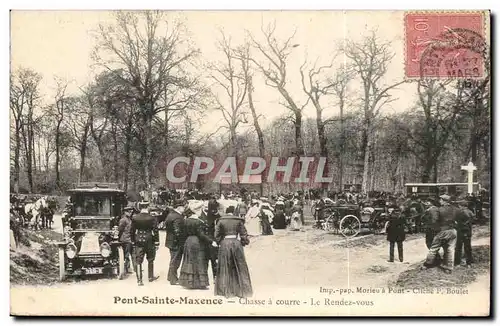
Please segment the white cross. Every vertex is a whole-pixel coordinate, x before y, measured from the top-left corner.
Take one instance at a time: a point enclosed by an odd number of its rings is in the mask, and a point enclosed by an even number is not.
[[[477,171],[477,167],[471,162],[469,162],[468,165],[464,166],[461,166],[461,169],[467,171],[468,173],[468,178],[467,182],[468,184],[468,193],[471,194],[473,193],[473,174],[476,169]]]

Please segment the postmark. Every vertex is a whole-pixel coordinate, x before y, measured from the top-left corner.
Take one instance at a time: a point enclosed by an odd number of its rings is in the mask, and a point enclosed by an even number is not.
[[[485,64],[487,60],[484,24],[484,12],[453,13],[447,12],[421,12],[406,14],[405,19],[405,50],[405,78],[483,78],[485,74]]]

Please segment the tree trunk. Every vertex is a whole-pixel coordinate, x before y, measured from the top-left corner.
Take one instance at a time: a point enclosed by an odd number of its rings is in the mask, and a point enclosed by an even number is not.
[[[81,139],[80,150],[80,164],[79,175],[78,179],[79,183],[82,182],[85,177],[84,173],[85,173],[86,154],[87,148],[88,135],[90,127],[90,120],[87,120],[87,123],[84,128],[83,134]]]
[[[114,171],[114,182],[117,183],[119,182],[119,165],[118,152],[117,133],[117,129],[116,122],[114,122],[112,126],[113,149]]]
[[[33,120],[30,129],[30,135],[32,152],[31,156],[33,160],[33,170],[35,173],[36,175],[37,169],[37,164],[36,160],[37,156],[36,155],[35,141],[34,130],[34,123]]]
[[[366,134],[365,139],[366,145],[364,148],[364,157],[363,170],[362,191],[363,193],[367,194],[368,190],[368,177],[370,165],[370,158],[372,143],[371,145],[372,139],[371,140],[370,129],[371,127],[368,123],[367,125],[365,125],[366,131],[365,129]]]
[[[296,151],[296,155],[300,157],[300,156],[304,156],[304,151],[302,135],[301,131],[302,129],[302,112],[298,109],[294,111],[295,118],[294,125],[295,135]]]
[[[339,166],[339,192],[343,192],[343,175],[344,167],[345,143],[345,138],[344,121],[343,102],[341,99],[340,106],[340,145]]]
[[[131,125],[129,124],[130,127],[127,128],[125,139],[124,150],[125,158],[124,156],[123,179],[124,186],[124,191],[128,190],[129,171],[130,165],[130,153],[131,135],[130,137],[131,129]]]
[[[248,88],[247,92],[249,105],[252,115],[253,119],[253,123],[257,134],[258,142],[259,154],[261,158],[265,158],[265,151],[264,138],[262,130],[260,126],[254,105],[253,98],[253,91],[252,78],[250,75],[248,78],[248,82],[247,86]],[[264,179],[265,178],[261,177],[260,189],[260,193],[262,197],[264,193]]]
[[[436,162],[433,167],[433,176],[432,181],[433,183],[437,183],[438,179],[438,166],[437,162]]]
[[[166,105],[164,111],[165,111],[164,130],[164,148],[167,152],[168,149],[169,143],[168,137],[169,133],[169,119],[168,115],[169,107],[167,106]]]
[[[60,120],[59,119],[56,127],[55,144],[55,156],[56,154],[55,163],[56,184],[56,189],[60,191],[60,173],[59,169],[60,161],[60,129],[62,121]]]
[[[38,168],[40,172],[42,171],[41,156],[41,139],[39,136],[37,139],[37,146],[38,156],[37,154],[38,162]]]
[[[33,188],[32,165],[32,161],[33,163],[32,156],[32,142],[30,138],[30,126],[29,122],[30,120],[28,116],[28,123],[27,125],[23,125],[22,129],[23,141],[24,142],[26,171],[28,180],[29,189],[29,193],[33,193]]]
[[[145,154],[143,166],[146,188],[149,190],[151,186],[151,175],[150,168],[151,164],[152,144],[152,136],[151,129],[152,117],[149,111],[145,111],[145,122],[144,120],[145,126],[144,130],[145,142]]]
[[[20,148],[21,144],[20,133],[21,126],[20,125],[20,121],[16,121],[15,134],[15,139],[14,160],[14,191],[15,193],[19,193],[19,187],[20,167]]]
[[[324,123],[322,120],[322,110],[319,103],[316,101],[312,101],[316,109],[316,123],[320,149],[320,156],[327,159],[324,169],[324,175],[328,176],[329,174],[328,154],[327,143],[327,138],[325,132],[325,128]],[[329,184],[324,182],[320,184],[323,191],[323,196],[327,196],[327,191]]]
[[[80,183],[83,181],[84,177],[85,164],[86,152],[86,140],[82,141],[80,152],[80,166],[79,171],[78,182]]]

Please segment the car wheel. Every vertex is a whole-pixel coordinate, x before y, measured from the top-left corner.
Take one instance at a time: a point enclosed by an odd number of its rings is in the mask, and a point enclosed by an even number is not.
[[[345,215],[340,222],[339,229],[340,229],[340,233],[346,237],[354,237],[359,234],[361,228],[361,224],[359,220],[356,216],[352,215]]]
[[[65,261],[65,251],[63,247],[60,247],[59,250],[59,281],[63,282],[66,278]]]
[[[117,247],[118,255],[118,277],[120,280],[124,278],[125,274],[125,260],[123,247],[119,246]]]

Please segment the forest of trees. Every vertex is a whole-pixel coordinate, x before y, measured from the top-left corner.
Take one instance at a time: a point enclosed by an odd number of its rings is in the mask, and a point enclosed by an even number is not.
[[[163,12],[116,12],[114,22],[98,26],[92,60],[101,71],[89,85],[81,85],[77,94],[68,92],[69,81],[54,76],[57,88],[49,104],[42,102],[41,85],[46,82],[38,72],[20,66],[12,71],[10,87],[11,135],[11,191],[59,194],[78,181],[104,181],[121,183],[126,190],[136,191],[152,186],[167,186],[165,172],[168,160],[177,156],[236,156],[242,159],[248,156],[314,156],[329,157],[327,172],[335,181],[323,187],[336,190],[346,183],[361,183],[364,190],[402,191],[405,182],[465,182],[460,166],[471,160],[478,168],[479,182],[489,188],[490,168],[490,90],[489,75],[483,80],[428,80],[412,81],[414,104],[394,114],[386,114],[382,108],[395,100],[393,90],[407,81],[401,80],[387,85],[385,76],[394,56],[390,43],[374,32],[367,34],[361,42],[348,41],[338,47],[338,54],[348,59],[338,66],[334,57],[329,65],[317,66],[308,62],[297,68],[286,64],[296,45],[292,31],[288,38],[280,39],[276,36],[276,25],[272,23],[262,28],[261,35],[247,33],[246,42],[236,44],[222,31],[216,41],[221,60],[205,63],[202,52],[189,40],[185,25],[172,20]],[[255,80],[265,80],[265,85],[279,96],[287,114],[264,125],[261,118],[266,109],[259,104],[259,96],[254,87]],[[200,132],[199,127],[207,116],[217,113],[224,121],[209,134]],[[292,69],[300,74],[303,94],[293,94],[288,83]],[[196,184],[183,184],[175,187],[198,187],[213,191],[215,185],[200,178]],[[290,185],[265,185],[270,190],[289,190]],[[303,115],[305,107],[314,108],[316,115],[313,119]]]

